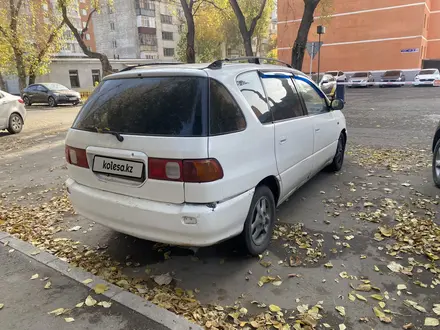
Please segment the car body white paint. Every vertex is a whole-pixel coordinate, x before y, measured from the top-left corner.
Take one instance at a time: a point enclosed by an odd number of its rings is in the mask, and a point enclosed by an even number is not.
[[[10,116],[14,113],[19,113],[22,118],[24,122],[26,115],[26,110],[23,104],[18,101],[22,98],[10,94],[0,90],[0,130],[7,129],[9,125],[9,120]]]
[[[437,69],[425,69],[420,72],[422,72],[426,70],[434,70],[434,74],[417,74],[413,83],[413,86],[434,86],[434,82],[436,81],[440,81],[440,71]]]
[[[198,246],[210,245],[237,235],[242,232],[256,186],[267,177],[275,178],[280,188],[279,205],[312,176],[331,163],[336,152],[337,142],[341,133],[346,130],[345,118],[341,111],[330,110],[320,115],[299,117],[274,123],[262,124],[253,111],[238,87],[236,79],[242,73],[259,70],[276,72],[280,70],[293,76],[300,75],[318,90],[317,85],[295,70],[273,65],[241,64],[228,64],[217,70],[206,69],[206,65],[169,66],[139,69],[113,75],[105,78],[149,76],[204,76],[221,82],[228,90],[240,108],[246,120],[246,128],[238,132],[208,137],[168,137],[124,135],[124,141],[120,142],[112,135],[70,129],[66,138],[66,145],[86,150],[89,168],[84,168],[68,164],[69,178],[66,183],[72,203],[79,214],[121,232],[144,239],[177,245]],[[142,182],[135,182],[112,176],[104,175],[91,171],[93,160],[96,155],[143,162],[147,168],[148,157],[171,159],[185,159],[216,158],[221,165],[224,173],[223,179],[206,183],[188,183],[147,179]],[[328,100],[321,91],[322,96],[329,105]]]

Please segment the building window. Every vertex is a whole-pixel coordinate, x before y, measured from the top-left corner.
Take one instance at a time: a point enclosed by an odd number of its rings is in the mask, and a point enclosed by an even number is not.
[[[141,16],[139,16],[137,17],[138,27],[147,27],[154,28],[156,27],[155,22],[155,18],[153,17]]]
[[[82,23],[82,27],[85,28],[87,24],[87,22],[83,21]]]
[[[84,16],[88,15],[87,14],[87,10],[86,9],[82,9],[81,11],[81,15]]]
[[[90,34],[88,32],[86,35],[86,40],[90,40],[91,38]]]
[[[142,9],[155,10],[155,6],[153,2],[152,1],[144,0],[139,0],[138,3],[138,7]]]
[[[166,57],[170,57],[174,56],[174,48],[164,48],[164,56]]]
[[[112,46],[113,48],[117,48],[117,41],[115,40],[112,41]]]
[[[71,30],[65,30],[63,33],[65,39],[70,40],[68,39],[72,39],[72,34]]]
[[[78,70],[69,70],[70,83],[72,88],[79,88],[80,86],[79,78],[78,74]]]
[[[92,70],[92,76],[93,86],[95,86],[100,83],[101,80],[100,71],[99,69],[95,69],[97,70]]]
[[[108,5],[108,13],[110,14],[114,13],[114,8],[110,5]]]
[[[87,46],[88,51],[92,51],[91,47],[89,46]]]
[[[161,22],[167,24],[172,24],[172,16],[168,15],[161,14]]]
[[[169,32],[163,31],[162,34],[162,39],[165,40],[173,40],[173,32]]]
[[[44,11],[48,11],[48,5],[46,4],[42,4],[42,7]]]
[[[110,30],[113,31],[115,30],[115,26],[114,22],[110,22]]]
[[[424,18],[424,28],[426,28],[427,19],[427,15],[425,13]]]

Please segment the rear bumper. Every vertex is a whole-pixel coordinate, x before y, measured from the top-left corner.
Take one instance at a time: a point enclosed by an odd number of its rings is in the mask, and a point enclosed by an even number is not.
[[[77,183],[69,178],[66,182],[72,203],[76,211],[83,216],[115,230],[139,238],[169,244],[193,246],[208,246],[237,235],[242,231],[254,192],[253,189],[233,198],[218,204],[214,208],[198,204],[175,204],[159,202],[126,196],[88,187]],[[196,220],[197,224],[187,224],[184,220],[185,216]]]

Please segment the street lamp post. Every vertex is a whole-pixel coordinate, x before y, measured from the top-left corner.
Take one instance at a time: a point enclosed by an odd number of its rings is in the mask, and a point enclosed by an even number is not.
[[[319,44],[321,47],[321,35],[325,34],[326,30],[325,26],[320,25],[318,26],[317,27],[317,32],[319,39]],[[319,85],[320,77],[320,50],[318,53],[318,83]]]

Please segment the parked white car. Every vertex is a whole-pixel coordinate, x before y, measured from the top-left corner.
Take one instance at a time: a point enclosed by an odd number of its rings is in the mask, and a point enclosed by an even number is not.
[[[276,220],[276,208],[315,174],[326,167],[338,172],[342,167],[347,136],[345,118],[341,111],[344,103],[340,100],[329,101],[319,87],[301,72],[278,65],[227,63],[217,61],[208,66],[201,64],[140,67],[105,77],[83,107],[68,133],[66,140],[66,156],[70,178],[66,182],[71,201],[78,213],[117,231],[148,240],[186,246],[208,246],[238,235],[250,254],[258,255],[268,247]]]
[[[9,131],[9,133],[14,134],[20,133],[23,127],[26,115],[26,111],[23,100],[19,97],[0,90],[0,131],[5,129]]]
[[[341,71],[327,71],[329,72],[325,72],[325,74],[332,75],[337,81],[341,82],[345,82],[347,81],[347,77],[345,73]]]
[[[414,86],[434,86],[434,82],[436,81],[440,81],[440,73],[438,69],[425,69],[423,70],[422,70],[417,74],[413,83]]]

